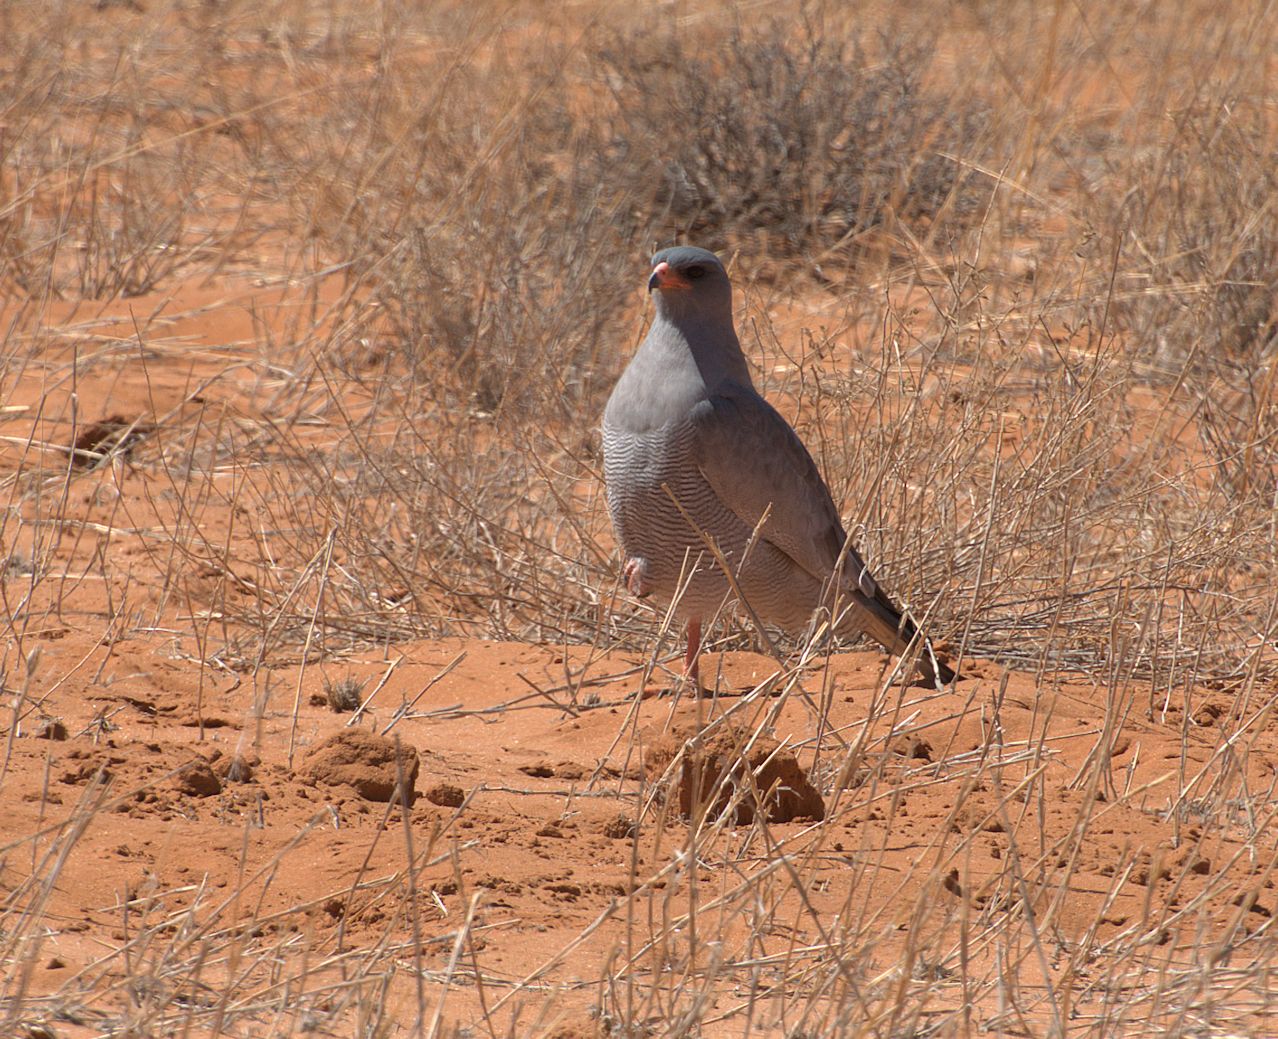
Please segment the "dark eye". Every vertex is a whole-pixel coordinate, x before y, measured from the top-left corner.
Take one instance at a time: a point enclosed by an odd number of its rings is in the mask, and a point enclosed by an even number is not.
[[[705,274],[706,270],[703,266],[697,265],[686,267],[685,272],[688,278],[693,280],[702,278]]]

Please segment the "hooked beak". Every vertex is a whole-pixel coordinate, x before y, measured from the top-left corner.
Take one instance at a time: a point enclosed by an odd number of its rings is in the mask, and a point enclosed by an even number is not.
[[[657,289],[686,289],[690,287],[690,283],[674,271],[667,262],[662,261],[655,266],[648,282],[648,289],[650,293]]]

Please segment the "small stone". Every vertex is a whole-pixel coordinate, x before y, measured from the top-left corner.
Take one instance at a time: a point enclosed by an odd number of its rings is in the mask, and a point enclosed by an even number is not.
[[[213,796],[221,793],[222,785],[209,763],[198,757],[184,766],[175,779],[175,784],[179,792],[192,796],[201,797]]]
[[[465,802],[465,795],[463,790],[456,785],[445,783],[438,783],[427,790],[424,795],[429,802],[438,806],[454,808],[459,807]]]

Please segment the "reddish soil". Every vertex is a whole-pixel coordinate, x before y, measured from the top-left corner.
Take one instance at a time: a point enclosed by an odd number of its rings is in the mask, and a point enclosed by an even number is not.
[[[1205,941],[1246,946],[1278,910],[1272,843],[1241,792],[1270,792],[1278,778],[1278,728],[1269,719],[1274,690],[1186,690],[1152,702],[1147,688],[1070,676],[1016,674],[973,660],[952,692],[882,686],[885,658],[874,652],[841,653],[789,681],[767,656],[713,653],[703,665],[721,695],[637,698],[643,659],[585,648],[459,640],[399,644],[300,666],[295,655],[245,670],[201,661],[186,604],[169,600],[153,536],[168,514],[155,468],[134,468],[118,437],[145,438],[184,408],[216,409],[243,424],[264,418],[226,355],[252,348],[233,301],[170,325],[185,343],[148,354],[128,347],[68,378],[69,358],[43,358],[43,378],[18,381],[6,413],[10,472],[31,466],[35,442],[117,452],[105,467],[75,458],[61,529],[82,528],[58,548],[62,584],[40,583],[11,651],[0,829],[6,836],[0,893],[31,916],[19,984],[64,1035],[97,1034],[129,1019],[127,992],[143,976],[186,992],[183,1014],[238,1013],[238,1034],[257,1034],[269,1012],[219,1005],[224,982],[246,963],[243,983],[269,985],[266,961],[312,965],[287,1012],[311,1029],[344,1027],[369,999],[342,965],[385,960],[400,968],[379,1004],[401,1030],[426,1011],[462,1025],[515,1013],[527,1034],[599,1035],[622,1002],[652,1000],[664,972],[702,972],[723,1034],[738,1034],[745,1002],[764,1029],[782,1028],[785,1005],[829,949],[859,957],[858,975],[929,978],[937,1007],[961,1003],[952,943],[963,928],[1022,933],[1018,984],[1068,983],[1082,1005],[1103,998],[1105,950],[1142,948],[1159,969],[1190,969]],[[201,537],[214,546],[226,540],[233,507],[205,509]],[[4,574],[5,600],[15,609],[32,578],[14,564]],[[988,945],[968,951],[975,973],[999,970]],[[116,565],[94,581],[93,555],[108,548]],[[1047,1022],[1051,1003],[1039,997],[1028,1021]],[[1247,754],[1230,755],[1229,733],[1246,734]],[[985,995],[977,1011],[995,1021],[999,1010]],[[720,955],[754,966],[714,967]],[[423,973],[422,1005],[409,966]]]
[[[447,1019],[473,1022],[526,981],[518,1000],[534,1006],[557,986],[542,1032],[595,1028],[599,977],[648,976],[655,951],[636,948],[655,933],[685,946],[661,953],[679,963],[689,937],[653,924],[702,900],[723,918],[720,942],[747,934],[733,886],[781,860],[798,864],[805,894],[779,888],[769,917],[788,921],[765,949],[794,956],[826,940],[819,922],[859,922],[880,972],[915,942],[919,906],[932,905],[935,930],[1034,904],[1040,930],[1067,946],[1142,939],[1174,963],[1178,942],[1194,948],[1204,927],[1223,941],[1243,941],[1278,909],[1273,860],[1241,802],[1221,808],[1212,784],[1238,783],[1255,792],[1273,788],[1278,739],[1268,718],[1224,691],[1196,690],[1153,705],[1132,686],[1011,673],[974,660],[955,691],[939,694],[915,688],[879,693],[884,658],[870,652],[840,654],[808,672],[781,698],[749,692],[778,670],[769,658],[735,652],[706,661],[724,696],[635,699],[640,660],[578,648],[456,640],[400,645],[306,666],[269,662],[249,675],[205,666],[170,632],[103,634],[110,590],[87,583],[62,595],[63,610],[23,634],[31,677],[9,676],[17,710],[8,725],[0,829],[9,836],[0,890],[41,912],[25,986],[53,1007],[76,1003],[78,993],[137,968],[117,954],[144,933],[171,934],[179,921],[203,919],[221,934],[248,920],[258,942],[291,942],[329,957],[395,942],[424,969],[434,1001],[451,975],[466,976],[448,994]],[[824,808],[764,824],[718,797],[698,803],[688,790],[690,769],[667,768],[686,739],[712,722],[719,755],[756,733],[793,774],[810,777]],[[80,376],[79,443],[103,417],[128,426],[189,402],[199,350],[147,364],[145,389],[132,379],[127,356],[107,372]],[[421,762],[410,810],[386,801],[397,780],[393,742],[395,738]],[[116,460],[133,526],[149,498],[125,457]],[[1228,761],[1220,737],[1245,717],[1254,734],[1245,761]],[[700,819],[705,851],[694,874],[687,870],[684,808]],[[345,679],[363,711],[333,711],[327,691]],[[54,421],[57,387],[32,385],[28,402]],[[95,1034],[112,1016],[98,1005],[64,1033]],[[389,997],[402,1021],[413,1017],[412,985],[399,981]],[[340,767],[321,759],[331,740],[356,734]],[[1044,967],[1086,975],[1087,964],[1057,950]],[[69,574],[92,555],[80,540],[64,552]],[[154,579],[137,574],[133,601],[155,601]],[[453,942],[463,920],[473,933],[459,968]],[[725,983],[713,998],[726,1015],[740,1001]],[[6,573],[9,602],[22,595],[23,574]],[[67,510],[92,516],[97,495],[75,502]],[[342,778],[390,776],[359,791]],[[128,553],[132,533],[119,531],[112,551]],[[713,767],[695,781],[713,787]],[[1273,696],[1255,689],[1253,706]]]
[[[785,850],[802,868],[816,920],[879,914],[875,963],[886,969],[912,929],[911,912],[930,898],[942,918],[1003,912],[1028,894],[1008,882],[1007,857],[1017,856],[1044,925],[1064,943],[1111,941],[1138,924],[1171,953],[1205,924],[1241,939],[1266,924],[1278,905],[1272,852],[1258,854],[1241,804],[1233,817],[1199,816],[1197,799],[1176,798],[1187,777],[1211,771],[1220,727],[1231,723],[1232,699],[1203,692],[1186,716],[1178,708],[1147,718],[1141,704],[1121,721],[1106,718],[1107,689],[1085,683],[1043,683],[974,663],[955,693],[907,690],[866,730],[883,662],[876,653],[843,653],[801,680],[818,711],[797,691],[783,699],[729,695],[711,702],[633,697],[626,660],[551,647],[457,641],[399,646],[325,666],[266,668],[255,685],[169,656],[165,640],[130,638],[105,651],[92,635],[71,631],[41,642],[42,663],[7,751],[3,827],[12,848],[0,882],[14,896],[32,876],[51,878],[30,991],[66,998],[95,971],[138,932],[199,905],[225,928],[252,917],[257,935],[300,936],[328,955],[420,934],[423,968],[446,972],[459,922],[471,913],[490,1006],[523,979],[565,987],[555,1013],[583,1021],[598,994],[581,989],[630,946],[628,919],[688,908],[691,883],[708,903]],[[725,812],[694,882],[679,854],[688,832],[657,766],[670,760],[669,734],[719,719],[748,736],[769,715],[775,739],[791,747],[823,796],[826,816],[752,826]],[[314,765],[333,736],[359,732],[370,775],[384,759],[372,734],[388,731],[421,758],[412,810],[370,799]],[[355,726],[325,703],[325,677],[358,677],[370,690],[390,672]],[[743,691],[775,670],[768,658],[731,653],[720,660],[725,688]],[[1245,764],[1252,790],[1272,787],[1278,743],[1270,733]],[[796,903],[774,949],[803,948],[822,937]],[[451,996],[448,1015],[462,1021],[480,1015],[479,994],[469,985]],[[413,896],[395,879],[411,852],[421,868]],[[39,738],[45,716],[66,726],[66,740]],[[53,846],[66,853],[56,869],[44,857]],[[81,834],[65,831],[68,818],[86,822]],[[432,687],[430,681],[461,655],[460,662]]]

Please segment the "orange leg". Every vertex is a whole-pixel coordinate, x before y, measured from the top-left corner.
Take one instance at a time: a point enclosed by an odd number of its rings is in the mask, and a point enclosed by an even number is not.
[[[687,624],[687,646],[685,658],[684,676],[699,693],[700,688],[699,675],[699,656],[701,645],[701,622],[699,618],[689,620]]]

